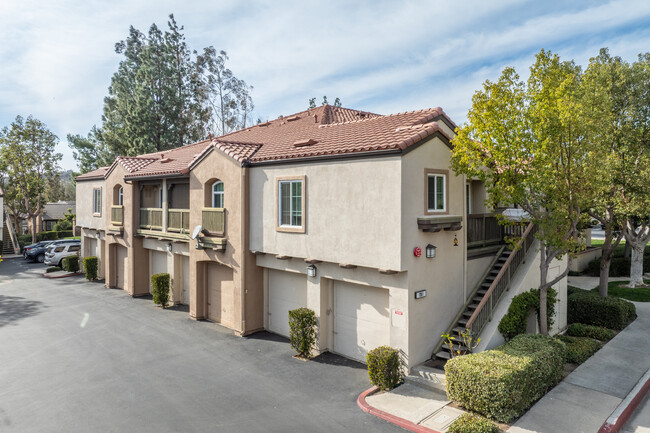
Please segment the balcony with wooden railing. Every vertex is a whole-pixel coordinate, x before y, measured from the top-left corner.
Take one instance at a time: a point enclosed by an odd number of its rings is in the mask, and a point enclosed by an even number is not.
[[[202,208],[202,224],[203,230],[209,233],[210,235],[222,237],[225,236],[225,208]]]
[[[181,233],[189,233],[190,229],[190,224],[189,220],[190,216],[190,212],[189,209],[169,209],[168,212],[167,231],[172,232]]]
[[[122,205],[112,205],[111,208],[111,225],[117,227],[122,227],[124,224],[124,206]]]
[[[163,208],[140,208],[140,220],[139,227],[142,229],[158,231],[163,231]]]

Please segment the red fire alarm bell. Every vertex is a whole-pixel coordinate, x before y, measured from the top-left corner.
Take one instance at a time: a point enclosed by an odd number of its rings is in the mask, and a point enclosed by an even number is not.
[[[422,253],[422,251],[420,247],[415,247],[414,250],[414,256],[416,257],[420,257]]]

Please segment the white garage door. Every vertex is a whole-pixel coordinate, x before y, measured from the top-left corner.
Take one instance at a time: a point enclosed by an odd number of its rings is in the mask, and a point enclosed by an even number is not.
[[[334,287],[334,328],[333,351],[345,356],[365,363],[367,352],[379,346],[389,345],[390,325],[389,302],[389,290],[374,287],[370,287],[344,282],[336,281]]]
[[[269,270],[269,330],[273,332],[287,337],[289,336],[288,311],[307,306],[307,277],[305,275],[274,270]]]
[[[181,270],[181,274],[182,278],[181,281],[182,285],[181,289],[182,297],[182,303],[186,305],[190,305],[191,294],[190,293],[190,285],[189,262],[189,257],[185,256],[180,257]]]
[[[86,253],[86,257],[94,256],[96,257],[98,256],[97,251],[97,239],[92,237],[85,237],[85,242],[87,245]]]
[[[151,293],[152,289],[151,282],[151,276],[156,274],[168,272],[167,267],[167,253],[165,252],[156,251],[150,250],[150,261],[151,265],[149,279],[149,292]]]

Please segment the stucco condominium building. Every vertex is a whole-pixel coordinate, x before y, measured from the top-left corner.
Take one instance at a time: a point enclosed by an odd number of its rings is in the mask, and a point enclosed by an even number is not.
[[[288,311],[302,306],[314,310],[319,320],[319,351],[331,351],[363,362],[368,351],[384,344],[401,349],[409,366],[428,359],[442,334],[459,312],[490,258],[468,256],[466,227],[469,212],[485,213],[482,185],[450,172],[450,148],[455,126],[440,108],[428,109],[383,116],[361,111],[325,105],[181,148],[134,157],[119,157],[112,165],[77,177],[77,220],[82,229],[84,254],[100,257],[100,273],[108,286],[122,288],[134,296],[150,293],[150,275],[164,271],[172,274],[172,302],[188,304],[192,318],[213,320],[243,335],[263,329],[288,337]],[[203,229],[195,240],[189,236],[199,224]]]

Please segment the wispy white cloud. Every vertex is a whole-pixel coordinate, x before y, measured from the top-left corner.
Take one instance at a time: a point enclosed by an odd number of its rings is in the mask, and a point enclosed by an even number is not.
[[[154,22],[164,27],[169,13],[174,13],[178,22],[184,25],[188,44],[197,51],[208,45],[228,51],[232,71],[255,87],[256,114],[264,119],[305,109],[309,97],[340,97],[345,105],[386,113],[441,105],[459,123],[463,121],[474,91],[487,79],[496,79],[505,65],[515,66],[524,76],[534,54],[544,47],[583,64],[603,46],[610,46],[611,52],[630,60],[650,46],[650,2],[637,0],[545,2],[510,0],[498,2],[455,1],[356,1],[334,0],[326,3],[306,0],[241,2],[234,0],[180,2],[173,0],[60,0],[3,0],[0,4],[0,126],[8,124],[17,114],[32,114],[42,120],[62,139],[61,151],[67,154],[62,165],[73,168],[71,153],[64,142],[66,133],[87,133],[92,125],[100,123],[104,96],[120,58],[113,52],[114,43],[126,37],[130,24],[144,31]]]

